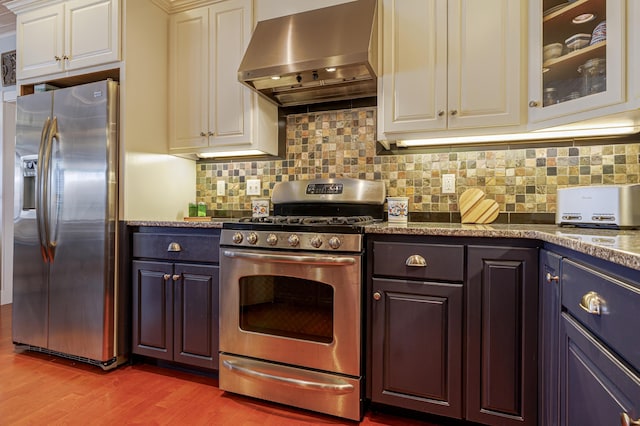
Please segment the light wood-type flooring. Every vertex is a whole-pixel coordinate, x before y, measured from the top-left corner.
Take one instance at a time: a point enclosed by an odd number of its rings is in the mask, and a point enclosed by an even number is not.
[[[121,366],[107,373],[96,367],[57,357],[29,352],[15,353],[11,338],[11,305],[1,305],[0,310],[0,425],[229,425],[233,426],[254,425],[268,426],[301,425],[357,425],[357,423],[227,393],[218,390],[216,378],[193,374],[143,363]],[[368,412],[360,425],[392,425],[435,426],[434,423],[381,413]]]

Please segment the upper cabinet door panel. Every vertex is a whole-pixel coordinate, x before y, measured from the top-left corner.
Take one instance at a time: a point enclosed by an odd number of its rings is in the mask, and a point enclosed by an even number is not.
[[[119,0],[73,0],[66,3],[65,26],[66,39],[65,52],[68,58],[67,62],[67,70],[120,60],[119,35]]]
[[[520,109],[521,75],[522,69],[520,60],[521,54],[521,2],[510,0],[464,0],[450,2],[448,52],[449,70],[448,74],[449,82],[448,103],[450,128],[465,128],[510,125],[520,124]]]
[[[209,26],[209,14],[207,8],[201,8],[172,15],[170,23],[170,53],[171,57],[169,78],[170,84],[169,120],[170,142],[173,148],[191,148],[206,147],[208,143],[208,135],[209,73],[209,46],[208,42]]]
[[[22,79],[57,72],[63,69],[62,59],[64,47],[64,7],[62,3],[17,15],[17,78]]]
[[[563,8],[550,13],[550,5],[544,0],[531,0],[529,4],[529,123],[531,128],[570,123],[607,114],[606,108],[626,101],[626,41],[627,37],[626,18],[626,0],[582,0],[565,3]],[[606,29],[604,38],[596,38],[595,42],[581,48],[572,50],[565,46],[565,40],[577,33],[584,33],[591,36],[599,23],[606,21]],[[565,47],[559,57],[543,59],[543,46],[558,42]],[[596,19],[579,25],[573,24],[571,20],[584,13],[595,13]]]
[[[210,19],[213,25],[210,31],[210,42],[213,52],[210,61],[212,87],[210,87],[211,93],[210,130],[216,135],[211,143],[217,145],[228,143],[247,142],[249,135],[249,122],[251,115],[251,92],[238,81],[238,69],[251,34],[252,28],[250,7],[245,0],[225,2],[224,8],[212,7]]]
[[[446,120],[439,119],[438,113],[446,110],[447,82],[447,2],[432,0],[385,0],[383,4],[384,10],[383,26],[384,38],[384,72],[383,76],[384,98],[384,127],[386,132],[398,132],[413,131],[417,128],[443,129],[446,125]]]

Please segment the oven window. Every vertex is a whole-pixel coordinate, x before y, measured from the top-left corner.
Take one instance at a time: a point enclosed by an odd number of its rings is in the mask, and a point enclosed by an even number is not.
[[[257,275],[243,277],[239,279],[240,293],[240,328],[246,331],[324,343],[331,343],[333,339],[333,320],[334,292],[331,286],[320,282],[285,276]]]

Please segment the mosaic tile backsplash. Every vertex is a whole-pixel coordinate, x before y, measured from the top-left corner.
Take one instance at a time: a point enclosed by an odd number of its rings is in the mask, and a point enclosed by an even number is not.
[[[208,214],[213,216],[236,217],[250,214],[252,196],[246,196],[246,180],[257,177],[261,180],[262,193],[259,197],[268,198],[275,183],[280,181],[334,177],[347,177],[385,181],[388,196],[409,196],[410,218],[438,216],[437,213],[459,212],[457,197],[468,188],[479,188],[499,204],[502,217],[511,213],[555,213],[557,189],[568,186],[600,184],[640,183],[640,142],[608,145],[496,149],[483,148],[419,154],[376,155],[376,107],[293,115],[287,117],[286,159],[275,160],[217,163],[198,163],[197,168],[197,202],[206,202]],[[448,173],[456,175],[456,194],[441,194],[441,176]],[[216,194],[216,183],[219,179],[226,181],[227,194]]]

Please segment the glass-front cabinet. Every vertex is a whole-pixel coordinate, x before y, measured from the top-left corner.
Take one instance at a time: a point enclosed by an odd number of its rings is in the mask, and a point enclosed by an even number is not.
[[[626,64],[625,59],[626,47],[625,0],[535,0],[530,2],[530,36],[529,123],[538,123],[571,115],[570,121],[575,121],[576,114],[596,110],[625,101]],[[593,118],[586,114],[581,118]]]

